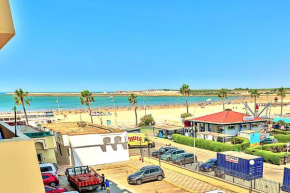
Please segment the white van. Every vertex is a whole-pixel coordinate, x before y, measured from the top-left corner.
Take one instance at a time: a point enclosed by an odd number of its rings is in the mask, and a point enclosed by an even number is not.
[[[53,164],[49,163],[44,163],[46,164],[39,164],[41,172],[42,173],[50,173],[56,176],[57,176],[57,171]]]

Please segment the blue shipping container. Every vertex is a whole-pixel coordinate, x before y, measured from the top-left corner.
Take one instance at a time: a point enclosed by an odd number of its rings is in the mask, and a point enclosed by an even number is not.
[[[284,170],[283,183],[282,190],[288,192],[290,192],[290,168],[286,168],[285,166]]]
[[[262,178],[263,176],[263,158],[258,156],[255,156],[243,153],[230,151],[226,151],[228,152],[223,152],[217,153],[217,169],[224,173],[228,175],[234,176],[243,179],[248,180]],[[250,160],[254,160],[254,162],[255,162],[253,166],[250,165]]]

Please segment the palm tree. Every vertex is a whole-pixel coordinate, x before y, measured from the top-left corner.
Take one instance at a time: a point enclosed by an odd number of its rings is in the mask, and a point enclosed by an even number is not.
[[[286,89],[282,87],[278,89],[277,96],[280,96],[281,98],[281,115],[282,117],[283,107],[283,99],[286,95]]]
[[[80,92],[81,96],[80,98],[79,98],[82,105],[85,104],[88,106],[89,112],[91,117],[91,121],[93,124],[93,119],[92,117],[90,104],[91,102],[95,102],[93,95],[92,97],[92,92],[91,92],[88,90],[84,90]]]
[[[25,103],[26,104],[29,106],[30,106],[30,102],[31,102],[33,101],[29,98],[26,99],[26,96],[27,98],[29,93],[26,91],[24,92],[20,87],[17,91],[17,88],[14,93],[14,97],[13,100],[14,100],[16,105],[20,106],[21,104],[23,107],[24,112],[26,119],[26,123],[28,126],[28,119],[25,107]]]
[[[223,110],[225,110],[225,106],[224,101],[225,97],[227,100],[227,93],[228,95],[227,89],[223,88],[220,90],[219,89],[218,96],[218,97],[222,99],[223,101]]]
[[[257,116],[256,101],[257,97],[258,99],[260,95],[260,92],[259,94],[257,89],[254,89],[250,91],[252,99],[253,97],[254,99],[254,116]]]
[[[189,85],[183,84],[181,88],[180,89],[180,93],[185,96],[186,100],[187,114],[189,114],[188,105],[188,98],[187,98],[189,94],[190,90],[190,89]]]
[[[133,105],[131,106],[134,106],[135,110],[135,114],[136,126],[138,126],[137,111],[137,95],[133,93],[131,93],[128,98],[129,103]]]

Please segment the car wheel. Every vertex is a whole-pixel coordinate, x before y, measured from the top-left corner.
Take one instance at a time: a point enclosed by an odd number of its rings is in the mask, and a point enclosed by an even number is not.
[[[128,143],[128,147],[130,150],[131,147]]]
[[[184,165],[182,161],[180,161],[179,164],[180,166]]]
[[[137,185],[141,185],[142,184],[142,180],[138,179],[136,182]]]
[[[159,175],[158,177],[157,175],[157,180],[159,181],[163,180],[163,176]]]
[[[170,161],[170,158],[167,158],[167,161]]]
[[[152,148],[152,144],[149,144],[148,147],[151,148]]]
[[[53,187],[57,185],[56,184],[55,182],[51,182],[50,185],[51,186]]]

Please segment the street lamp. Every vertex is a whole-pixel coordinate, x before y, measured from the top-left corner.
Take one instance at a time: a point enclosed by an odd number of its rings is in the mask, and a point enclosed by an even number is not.
[[[114,105],[115,117],[115,125],[117,125],[116,122],[117,113],[116,112],[116,106],[114,100],[114,96],[110,96],[109,98],[111,98],[111,103],[112,101]]]
[[[148,101],[148,99],[145,98],[144,100],[144,95],[143,95],[143,107],[145,111],[145,115],[146,115],[146,107],[145,107],[145,102],[144,101]],[[144,94],[144,93],[143,93]]]
[[[111,96],[107,97],[105,97],[100,100],[99,103],[99,109],[101,109],[101,103],[104,99],[111,98],[113,97]],[[102,118],[102,111],[101,113],[101,118],[100,122],[101,120],[101,125],[103,125]],[[116,115],[116,110],[115,113]],[[115,103],[114,104],[115,106]],[[116,120],[115,119],[115,121],[116,121]]]
[[[249,165],[250,163],[250,172],[251,180],[250,189],[249,193],[252,193],[252,185],[253,171],[253,166],[255,163],[255,161],[254,160],[250,160]]]
[[[13,109],[14,111],[14,115],[15,123],[14,121],[15,127],[15,137],[17,137],[17,120],[16,119],[17,109],[16,104]]]

